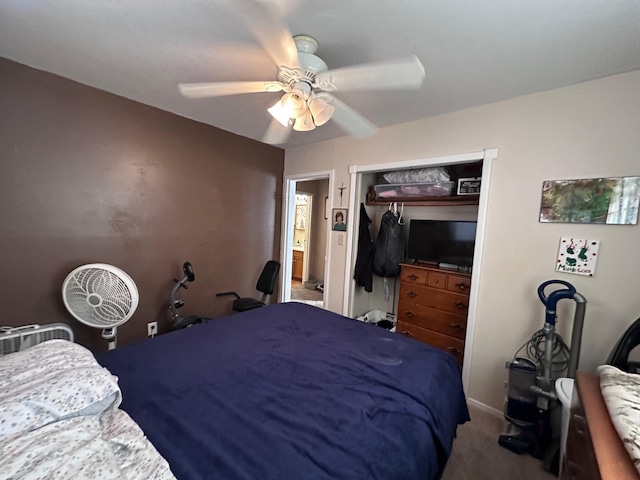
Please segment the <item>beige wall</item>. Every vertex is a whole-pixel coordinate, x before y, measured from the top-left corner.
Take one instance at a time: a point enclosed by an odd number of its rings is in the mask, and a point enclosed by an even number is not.
[[[471,364],[469,397],[501,410],[506,374],[504,366],[516,350],[544,323],[544,309],[536,294],[537,286],[548,279],[558,278],[571,282],[588,300],[580,367],[591,370],[603,362],[619,336],[640,315],[637,274],[640,269],[640,226],[615,226],[560,224],[542,224],[538,222],[542,181],[546,180],[614,176],[640,175],[640,71],[628,73],[380,130],[371,139],[359,140],[349,137],[288,150],[285,155],[285,175],[335,168],[335,185],[349,185],[348,165],[376,164],[472,152],[494,147],[499,149],[498,159],[494,162],[489,195],[482,271],[474,276],[480,281],[475,334]],[[553,268],[561,236],[601,239],[600,256],[594,278],[557,273]],[[338,246],[336,232],[332,232],[329,310],[341,311],[344,288],[346,245]],[[559,331],[569,343],[574,302],[564,301],[559,310]],[[340,200],[337,188],[332,194],[334,205]]]

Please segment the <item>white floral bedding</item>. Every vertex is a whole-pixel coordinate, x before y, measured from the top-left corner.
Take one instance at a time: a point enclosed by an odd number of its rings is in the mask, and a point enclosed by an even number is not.
[[[0,472],[5,480],[94,479],[168,480],[174,478],[167,464],[129,415],[118,408],[121,398],[116,378],[96,362],[92,354],[82,346],[63,340],[52,340],[0,358]]]
[[[628,373],[609,365],[602,365],[596,369],[600,377],[600,385],[602,394],[613,424],[638,471],[640,472],[640,375]]]

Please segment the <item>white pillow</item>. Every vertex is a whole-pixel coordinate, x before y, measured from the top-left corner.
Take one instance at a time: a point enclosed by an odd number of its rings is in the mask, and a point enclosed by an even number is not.
[[[640,473],[640,375],[625,372],[611,365],[602,365],[597,368],[600,379],[600,386],[603,398],[610,414],[611,420],[623,443],[635,464],[636,468]]]
[[[104,368],[99,365],[90,351],[80,345],[64,340],[51,340],[19,352],[0,357],[0,441],[10,436],[39,428],[56,421],[80,415],[92,415],[99,414],[111,405],[119,406],[121,399],[121,393],[117,384],[117,378]]]

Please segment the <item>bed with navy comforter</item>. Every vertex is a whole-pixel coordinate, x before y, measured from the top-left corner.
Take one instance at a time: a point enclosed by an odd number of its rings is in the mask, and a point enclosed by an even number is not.
[[[133,418],[169,464],[174,475],[180,480],[348,479],[423,480],[439,478],[450,453],[457,425],[469,420],[459,368],[452,355],[380,328],[301,303],[282,303],[222,318],[97,355],[97,360],[118,377],[123,399],[121,407]]]

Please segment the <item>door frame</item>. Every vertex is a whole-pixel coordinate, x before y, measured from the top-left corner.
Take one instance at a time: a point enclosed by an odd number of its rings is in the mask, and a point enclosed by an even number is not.
[[[293,229],[295,218],[295,199],[297,184],[299,182],[328,179],[329,183],[329,213],[332,207],[332,193],[334,185],[335,169],[298,174],[285,175],[283,182],[282,222],[281,233],[281,244],[280,255],[282,267],[281,272],[279,294],[279,302],[290,302],[291,286],[293,239]],[[330,269],[331,248],[330,235],[330,222],[328,222],[325,234],[326,239],[324,279],[323,305],[326,309],[326,303],[330,289],[329,275]]]
[[[308,248],[311,243],[310,240],[314,233],[312,227],[313,222],[314,194],[301,190],[297,190],[297,184],[299,179],[296,183],[296,193],[307,196],[307,221],[305,235],[306,244],[303,257],[303,264],[301,281],[304,282],[309,280],[309,257],[310,257]]]
[[[464,354],[465,361],[463,365],[462,373],[463,387],[468,392],[470,382],[472,354],[475,337],[475,330],[480,279],[482,271],[484,238],[492,167],[493,162],[498,158],[498,147],[479,151],[462,154],[369,165],[349,165],[350,178],[349,199],[349,210],[354,213],[349,228],[355,233],[358,223],[359,212],[356,208],[356,192],[361,192],[358,188],[362,173],[366,173],[423,167],[450,165],[479,161],[483,161],[482,176],[482,185],[479,199],[477,225],[473,267],[472,273]],[[354,252],[357,247],[357,235],[353,234],[347,246],[345,276],[344,282],[345,288],[345,294],[343,300],[343,315],[353,317],[353,295],[356,287],[350,276],[354,266]]]

